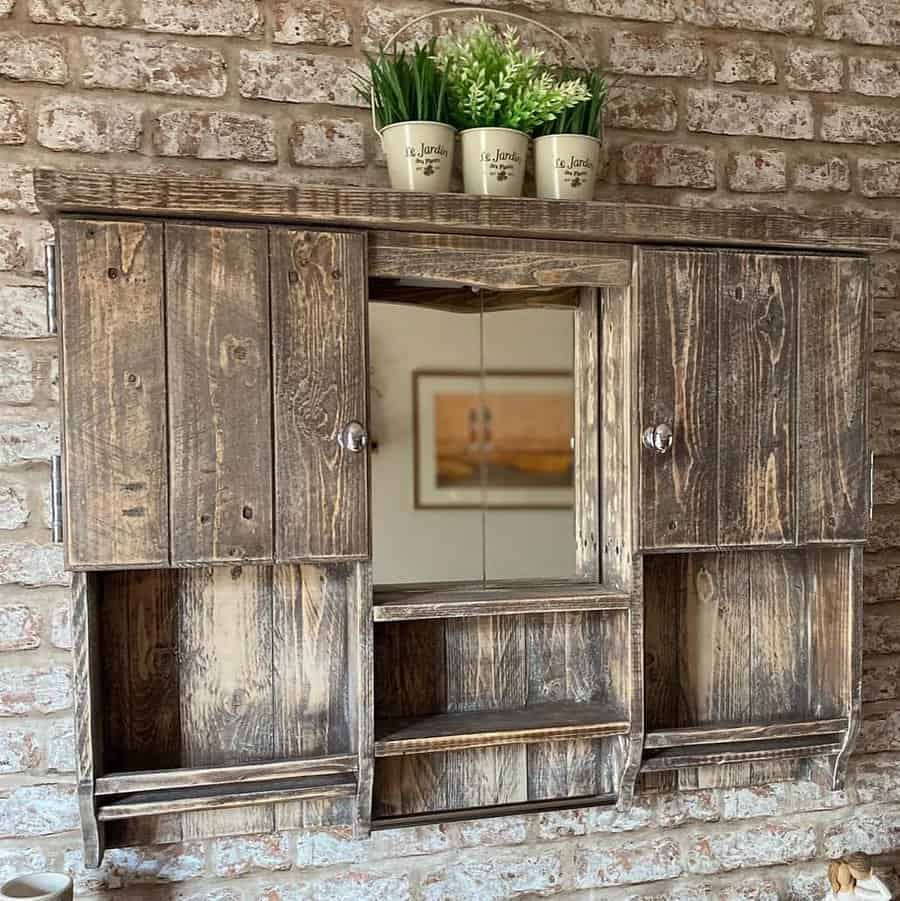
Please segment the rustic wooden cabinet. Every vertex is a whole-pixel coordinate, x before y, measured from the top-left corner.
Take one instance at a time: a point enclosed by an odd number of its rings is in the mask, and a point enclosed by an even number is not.
[[[591,804],[629,805],[636,790],[786,779],[806,773],[840,786],[859,723],[861,561],[870,501],[865,408],[869,315],[867,255],[891,242],[889,224],[876,220],[523,200],[39,171],[38,196],[57,226],[63,383],[66,554],[72,570],[79,795],[88,864],[110,845],[343,823],[365,836],[371,827]],[[367,311],[374,300],[471,313],[474,286],[480,308],[563,307],[574,315],[574,571],[564,580],[373,585],[371,558]]]

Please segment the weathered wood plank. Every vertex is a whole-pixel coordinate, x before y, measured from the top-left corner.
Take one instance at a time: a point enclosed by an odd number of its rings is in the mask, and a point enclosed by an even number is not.
[[[645,741],[645,749],[655,749],[704,744],[729,743],[762,739],[780,739],[814,735],[842,733],[847,727],[848,722],[846,718],[833,718],[824,720],[810,720],[776,723],[758,723],[747,725],[729,725],[717,727],[690,727],[682,729],[659,730],[648,732]]]
[[[96,779],[103,773],[103,750],[101,694],[99,666],[99,628],[100,580],[96,574],[76,573],[73,579],[72,621],[73,665],[72,683],[76,744],[76,772],[78,801],[80,813],[85,865],[98,868],[104,852],[105,838],[103,825],[98,821],[94,797]]]
[[[350,730],[350,686],[348,680],[348,618],[352,578],[345,568],[281,565],[273,569],[273,667],[277,677],[277,689],[274,694],[274,757],[302,758],[318,755],[349,753],[352,749]],[[291,804],[276,806],[276,828],[300,828],[306,825],[318,825],[329,812],[315,801],[303,806]],[[348,821],[353,818],[348,811],[342,811]]]
[[[552,289],[522,289],[502,291],[474,291],[467,287],[453,287],[413,286],[389,280],[369,278],[369,303],[388,303],[406,305],[414,308],[438,310],[451,313],[480,315],[484,311],[493,312],[528,309],[577,309],[579,301],[580,289],[576,287],[567,287]]]
[[[832,735],[820,737],[804,737],[766,741],[681,747],[647,752],[642,767],[643,772],[699,767],[713,768],[740,763],[747,765],[751,762],[816,756],[822,754],[836,754],[840,745]]]
[[[62,220],[59,226],[60,271],[63,302],[60,307],[65,480],[65,517],[64,538],[69,568],[168,565],[169,537],[167,499],[165,343],[163,329],[163,228],[159,223]]]
[[[561,239],[733,245],[887,250],[892,241],[893,225],[888,219],[861,216],[852,210],[841,216],[816,217],[785,213],[693,208],[614,202],[571,202],[525,198],[476,197],[459,194],[420,194],[377,189],[299,184],[283,184],[181,176],[166,176],[38,169],[34,175],[37,200],[47,213],[70,210],[104,210],[156,215],[295,221],[336,226],[397,229],[406,231],[509,235]]]
[[[846,609],[846,621],[842,635],[845,646],[840,654],[845,660],[844,690],[838,697],[843,700],[849,721],[834,768],[831,786],[832,790],[844,790],[850,757],[853,752],[861,726],[862,716],[862,632],[863,610],[863,548],[857,547],[848,549],[842,549],[832,553],[822,552],[823,563],[836,571],[836,581],[845,587]]]
[[[347,424],[354,421],[367,425],[367,383],[365,235],[293,230],[277,228],[269,230],[272,253],[272,291],[278,302],[273,305],[273,347],[275,427],[275,479],[280,511],[276,524],[276,557],[281,561],[367,558],[369,551],[368,526],[368,453],[354,453],[340,446],[340,437]]]
[[[272,560],[272,467],[271,400],[267,238],[265,229],[172,224],[166,225],[166,278],[171,487],[170,491],[172,562],[177,564]]]
[[[351,686],[351,728],[354,733],[358,762],[356,813],[356,832],[361,837],[367,837],[370,832],[373,804],[374,758],[374,635],[372,563],[368,562],[354,564],[349,625],[348,673]]]
[[[799,417],[799,529],[801,542],[828,542],[864,539],[869,517],[869,460],[867,450],[867,367],[871,311],[869,306],[868,261],[849,258],[803,257],[800,263]]]
[[[719,420],[718,424],[719,466],[718,543],[723,546],[776,545],[792,544],[795,536],[795,384],[797,360],[797,258],[784,255],[720,253],[718,373]]]
[[[376,758],[374,767],[373,814],[375,818],[423,814],[430,814],[448,809],[446,776],[448,755],[443,753],[429,753],[420,755],[393,756]]]
[[[665,424],[673,430],[672,446],[663,455],[644,448],[640,461],[641,544],[645,549],[714,546],[716,542],[716,506],[718,490],[716,401],[717,397],[717,254],[704,252],[640,250],[639,254],[640,304],[640,430]]]
[[[576,575],[595,582],[601,579],[600,554],[600,432],[598,424],[600,399],[599,394],[600,366],[600,300],[596,289],[586,288],[579,291],[579,301],[574,320],[574,353],[573,368],[575,384],[575,463],[574,476],[576,559]]]
[[[272,607],[272,570],[266,567],[195,568],[181,572],[179,586],[183,763],[191,767],[237,764],[270,760],[274,758]],[[274,828],[271,806],[217,813],[213,810],[184,815],[184,839],[236,832],[265,832]]]
[[[588,243],[569,241],[528,241],[455,235],[375,231],[370,233],[368,256],[370,274],[375,277],[428,279],[501,291],[546,287],[628,285],[631,277],[631,247],[624,245],[608,245],[601,248]]]

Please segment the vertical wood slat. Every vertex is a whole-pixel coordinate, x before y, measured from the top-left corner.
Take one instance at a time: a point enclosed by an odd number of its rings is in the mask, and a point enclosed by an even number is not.
[[[166,316],[167,320],[171,490],[170,495],[172,562],[178,564],[272,561],[272,467],[269,309],[266,231],[262,228],[166,224]]]
[[[60,268],[62,303],[60,308],[65,484],[65,545],[68,565],[73,568],[168,565],[169,557],[167,490],[165,379],[165,348],[163,326],[163,226],[147,222],[109,222],[62,219],[59,224]]]
[[[288,759],[350,752],[352,745],[350,733],[350,686],[348,680],[348,617],[351,605],[354,578],[344,569],[282,565],[273,570],[273,670],[276,680],[274,720],[274,759]],[[331,801],[276,804],[276,829],[321,825],[333,814]],[[344,822],[349,818],[349,811],[343,811]]]
[[[687,587],[679,623],[679,666],[682,710],[681,721],[687,725],[709,725],[717,723],[747,723],[751,716],[751,688],[748,655],[750,644],[749,577],[749,554],[725,552],[716,554],[696,554],[689,557]],[[746,784],[750,777],[749,765],[741,764],[725,772],[715,767],[697,768],[698,787],[714,787],[719,785]]]
[[[664,456],[644,449],[640,462],[641,544],[645,549],[672,547],[703,547],[716,545],[717,461],[716,385],[717,381],[717,254],[707,251],[639,250],[640,305],[640,429],[667,423],[673,430],[673,444]]]
[[[850,756],[853,751],[861,727],[862,713],[862,684],[863,550],[860,546],[828,553],[822,552],[823,565],[830,568],[844,587],[846,619],[842,625],[843,647],[841,651],[844,666],[837,666],[838,670],[843,672],[843,690],[840,699],[849,721],[840,752],[834,764],[831,788],[835,790],[844,790]]]
[[[365,234],[307,231],[273,227],[270,232],[272,269],[273,333],[275,428],[275,479],[280,513],[276,526],[276,556],[279,561],[363,559],[369,555],[368,454],[348,452],[339,445],[340,434],[351,420],[367,425],[366,249]]]
[[[352,599],[351,605],[349,655],[348,668],[352,694],[351,709],[351,727],[355,732],[355,745],[358,757],[357,791],[355,825],[357,834],[364,838],[370,833],[373,802],[374,767],[374,657],[373,600],[373,571],[370,561],[354,564],[354,576],[351,589]]]
[[[76,573],[73,578],[72,625],[73,655],[73,696],[76,742],[76,765],[77,791],[83,841],[85,866],[93,868],[99,867],[104,851],[105,837],[104,826],[97,821],[94,794],[95,778],[103,773],[102,707],[100,702],[99,643],[99,629],[100,579],[96,573]]]
[[[600,375],[599,346],[599,297],[596,289],[584,288],[579,291],[579,298],[574,320],[574,354],[573,367],[575,383],[575,495],[576,573],[579,577],[595,581],[600,581],[600,472],[599,461],[600,445],[598,384]]]
[[[800,542],[834,542],[864,539],[868,520],[869,492],[869,462],[867,454],[867,362],[870,327],[868,261],[860,258],[801,257],[800,268],[799,408],[799,482],[800,486],[799,533]]]
[[[795,537],[795,390],[797,323],[797,260],[793,256],[720,252],[719,299],[718,457],[719,465],[718,541],[720,545],[782,545],[792,543]]]
[[[179,590],[183,766],[247,763],[274,759],[272,607],[272,571],[267,567],[235,567],[193,568],[180,573]],[[184,839],[242,832],[265,832],[274,829],[272,805],[241,809],[183,814]]]
[[[447,711],[458,711],[520,707],[526,703],[525,640],[524,618],[519,616],[489,616],[446,620],[445,624],[447,683]],[[493,805],[528,800],[526,748],[522,745],[502,746],[449,753],[446,761],[447,803],[450,808]]]

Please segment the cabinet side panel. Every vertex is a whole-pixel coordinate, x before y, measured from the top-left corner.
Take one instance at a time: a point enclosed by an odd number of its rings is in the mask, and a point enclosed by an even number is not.
[[[345,566],[329,567],[283,565],[274,567],[273,580],[273,637],[275,726],[274,757],[288,759],[351,752],[348,650],[348,615],[351,605],[351,577]],[[276,828],[290,828],[352,821],[352,800],[342,799],[336,802],[321,801],[276,805]]]
[[[639,250],[640,364],[640,429],[664,424],[672,429],[672,445],[663,455],[643,449],[640,462],[641,544],[645,549],[714,546],[716,542],[717,457],[716,410],[717,406],[717,256],[714,252]]]
[[[869,335],[868,260],[850,258],[804,257],[800,264],[799,467],[799,529],[801,542],[826,542],[864,539],[868,520],[868,464],[866,426],[867,359]]]
[[[794,488],[796,464],[794,443],[797,322],[797,261],[795,257],[724,252],[720,254],[719,335],[719,545],[784,545],[794,541]]]
[[[163,327],[163,226],[144,222],[97,222],[65,219],[60,222],[62,396],[65,456],[65,539],[68,563],[72,567],[167,565],[169,558],[167,498],[165,345]]]
[[[272,557],[272,466],[269,316],[266,233],[265,229],[173,224],[166,226],[166,275],[170,436],[172,562],[178,564],[253,561],[270,561]]]
[[[367,426],[366,276],[365,235],[301,230],[271,229],[276,483],[279,507],[276,529],[276,556],[280,561],[365,558],[369,556],[368,467],[367,453],[351,453],[338,443],[345,426],[353,420]]]
[[[265,762],[274,758],[272,619],[272,577],[270,568],[238,566],[188,569],[179,574],[179,628],[181,663],[181,711],[184,766]],[[272,806],[183,814],[184,839],[230,833],[271,831],[274,825]]]

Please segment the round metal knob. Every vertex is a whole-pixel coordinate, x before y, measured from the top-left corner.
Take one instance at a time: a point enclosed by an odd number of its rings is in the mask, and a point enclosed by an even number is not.
[[[357,421],[351,421],[343,429],[339,437],[339,443],[344,449],[353,453],[359,453],[363,451],[368,444],[368,435],[363,425]]]
[[[659,454],[664,454],[668,452],[671,447],[673,439],[673,433],[671,427],[667,424],[663,423],[652,427],[648,427],[643,433],[643,446],[649,450],[652,450]]]

